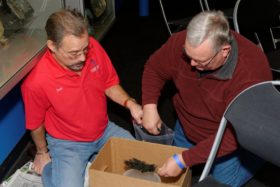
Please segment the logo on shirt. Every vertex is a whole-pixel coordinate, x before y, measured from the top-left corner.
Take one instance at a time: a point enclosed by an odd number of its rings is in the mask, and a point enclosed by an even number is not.
[[[58,93],[62,91],[63,89],[63,87],[59,87],[57,88],[56,89],[57,94]]]
[[[99,64],[98,64],[92,59],[90,59],[90,64],[91,62],[93,66],[90,71],[92,72],[96,72],[99,68]]]

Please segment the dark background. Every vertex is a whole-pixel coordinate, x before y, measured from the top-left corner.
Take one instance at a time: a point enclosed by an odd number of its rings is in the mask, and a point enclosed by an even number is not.
[[[138,0],[121,0],[116,3],[117,7],[116,9],[117,13],[115,22],[111,28],[102,40],[101,44],[107,52],[120,78],[121,84],[131,97],[135,98],[141,104],[141,79],[145,63],[149,56],[165,42],[169,36],[167,29],[162,16],[158,0],[150,0],[149,7],[149,15],[144,17],[139,16],[139,7]],[[31,141],[28,131],[22,140],[11,154],[0,168],[0,181],[7,177],[29,160],[32,160],[35,151],[33,143]],[[175,19],[188,18],[201,11],[198,0],[174,0],[170,1],[163,1],[167,18],[171,20]],[[280,181],[277,176],[280,176],[280,168],[267,163],[263,168],[250,182],[244,186],[249,187],[276,187],[280,186]],[[162,118],[165,123],[173,129],[175,123],[176,117],[171,99],[176,90],[172,83],[168,82],[164,88],[159,103],[159,111]],[[108,104],[108,114],[111,120],[133,133],[133,129],[129,112],[124,108],[109,101]],[[201,167],[197,167],[193,169],[193,178],[192,183],[196,183],[201,172]]]

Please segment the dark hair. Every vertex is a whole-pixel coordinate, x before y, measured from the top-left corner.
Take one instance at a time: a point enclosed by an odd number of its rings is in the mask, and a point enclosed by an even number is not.
[[[59,11],[52,14],[51,14],[46,23],[45,28],[47,35],[48,40],[52,41],[59,47],[63,38],[67,35],[73,35],[78,37],[87,32],[88,27],[85,19],[82,15],[82,14],[75,10],[65,9],[63,9]]]

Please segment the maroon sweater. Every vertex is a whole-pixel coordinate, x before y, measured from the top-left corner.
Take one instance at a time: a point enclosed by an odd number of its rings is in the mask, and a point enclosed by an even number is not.
[[[225,64],[219,70],[202,74],[190,66],[183,57],[183,52],[182,47],[185,41],[186,32],[184,31],[172,35],[165,44],[150,57],[146,64],[142,80],[142,105],[153,103],[157,104],[161,89],[167,80],[173,80],[178,91],[174,96],[173,101],[179,119],[188,138],[197,144],[188,150],[183,152],[183,159],[188,166],[192,166],[197,164],[206,162],[208,156],[218,128],[220,121],[227,106],[230,102],[239,92],[256,83],[272,79],[271,71],[266,57],[262,51],[254,44],[237,33],[233,33],[234,37],[232,44],[232,50]],[[237,144],[232,127],[229,125],[226,130],[222,143],[218,152],[218,157],[231,153],[237,149]]]

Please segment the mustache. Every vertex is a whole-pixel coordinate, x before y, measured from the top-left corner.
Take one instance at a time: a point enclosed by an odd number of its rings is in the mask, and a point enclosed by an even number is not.
[[[84,65],[85,61],[80,61],[82,62],[77,62],[77,63],[70,65],[73,66],[79,66]]]
[[[71,70],[74,71],[80,71],[84,65],[85,63],[85,61],[80,61],[82,62],[78,62],[74,64],[66,66]]]

